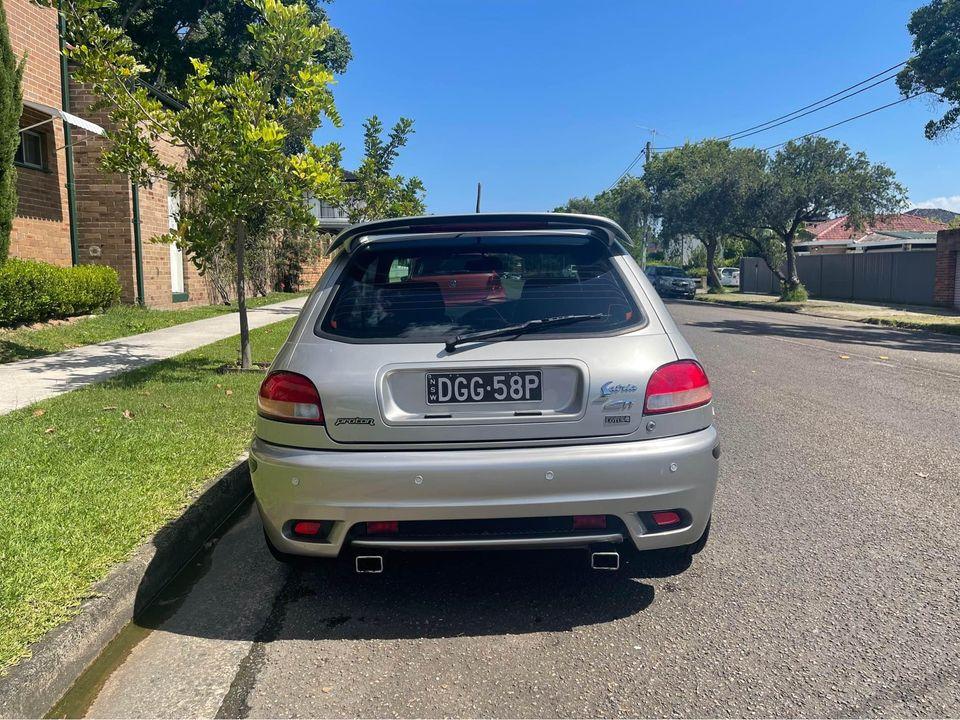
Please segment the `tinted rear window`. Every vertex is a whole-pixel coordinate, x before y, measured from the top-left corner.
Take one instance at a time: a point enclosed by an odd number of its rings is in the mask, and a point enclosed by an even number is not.
[[[644,319],[630,291],[612,262],[608,245],[588,236],[510,236],[380,242],[357,250],[340,276],[334,296],[316,329],[320,333],[356,340],[430,342],[469,332],[498,329],[526,321],[574,314],[603,315],[598,319],[545,329],[540,335],[579,335],[616,332],[640,324]]]

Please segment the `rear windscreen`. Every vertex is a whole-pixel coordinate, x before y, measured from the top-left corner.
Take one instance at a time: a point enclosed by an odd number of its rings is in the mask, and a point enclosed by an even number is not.
[[[498,329],[532,320],[571,315],[598,315],[602,317],[544,329],[539,335],[579,335],[616,332],[640,324],[644,318],[611,259],[608,245],[590,236],[497,236],[384,241],[359,248],[353,255],[338,280],[333,299],[316,326],[319,333],[356,340],[439,341],[458,334]]]

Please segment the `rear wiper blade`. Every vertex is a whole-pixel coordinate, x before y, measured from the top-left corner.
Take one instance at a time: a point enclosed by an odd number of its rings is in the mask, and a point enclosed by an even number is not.
[[[445,349],[448,353],[452,353],[458,345],[467,342],[511,336],[515,336],[546,327],[564,325],[584,321],[602,319],[608,316],[602,314],[574,314],[531,320],[526,322],[492,330],[467,333],[450,338],[445,341]]]

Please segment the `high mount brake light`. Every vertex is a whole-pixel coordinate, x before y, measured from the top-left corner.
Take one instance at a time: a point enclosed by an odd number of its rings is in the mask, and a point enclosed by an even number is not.
[[[273,420],[296,423],[313,424],[324,424],[324,416],[319,395],[313,383],[303,375],[284,371],[280,371],[269,374],[261,385],[258,397],[258,413],[263,417]]]
[[[654,372],[647,384],[644,402],[644,414],[655,414],[685,410],[704,405],[712,400],[712,393],[707,376],[700,364],[693,360],[680,360],[662,366]]]

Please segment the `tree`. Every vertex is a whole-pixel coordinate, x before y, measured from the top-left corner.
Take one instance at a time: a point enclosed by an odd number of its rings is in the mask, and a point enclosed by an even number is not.
[[[711,291],[723,292],[716,264],[724,237],[731,235],[742,225],[742,210],[754,195],[762,180],[765,157],[762,152],[751,148],[731,148],[729,141],[707,140],[689,144],[654,156],[645,168],[644,180],[650,190],[655,214],[662,219],[661,238],[674,239],[690,236],[697,238],[704,246],[706,254],[707,280]]]
[[[104,0],[73,0],[63,4],[67,25],[70,59],[77,65],[76,78],[91,85],[93,91],[111,111],[107,147],[101,160],[107,170],[128,174],[133,181],[142,185],[161,178],[180,190],[181,200],[177,228],[167,237],[185,249],[202,273],[233,249],[240,324],[240,367],[250,368],[251,358],[245,299],[245,256],[252,228],[260,229],[283,217],[286,226],[312,227],[316,222],[308,208],[309,196],[336,202],[340,191],[339,145],[317,146],[307,140],[301,153],[290,154],[285,147],[289,127],[318,126],[323,118],[340,123],[329,86],[334,76],[316,60],[332,31],[327,25],[315,25],[306,4],[285,5],[278,0],[247,0],[259,19],[249,25],[249,44],[256,49],[253,68],[226,82],[215,81],[211,63],[195,59],[182,87],[176,93],[180,108],[163,104],[137,80],[147,69],[133,54],[133,44],[123,31],[107,24],[98,12]],[[169,159],[155,151],[159,142],[167,142],[183,150],[184,160]],[[57,0],[40,0],[49,5]]]
[[[23,108],[21,86],[23,63],[14,53],[10,42],[5,10],[0,3],[0,262],[4,261],[8,254],[13,219],[17,206],[17,171],[13,164],[14,157],[20,142],[19,123]]]
[[[795,240],[806,223],[837,215],[847,215],[850,227],[859,228],[880,215],[898,212],[906,203],[906,191],[895,179],[894,171],[881,164],[870,162],[863,152],[852,153],[849,147],[842,143],[816,136],[786,143],[766,164],[763,181],[743,204],[737,223],[740,227],[737,234],[761,246],[773,240],[782,247],[786,264],[785,273],[777,265],[770,266],[784,284],[783,299],[798,299],[806,296],[797,274]]]
[[[565,205],[555,208],[555,212],[563,212],[601,216],[609,218],[621,226],[634,241],[633,251],[638,260],[642,260],[646,246],[651,234],[651,196],[647,187],[641,179],[628,175],[622,179],[614,186],[602,192],[593,198],[582,197],[570,199]]]
[[[192,73],[191,57],[210,63],[211,77],[216,83],[229,83],[237,76],[255,68],[257,63],[255,50],[248,41],[248,25],[263,21],[257,11],[243,0],[118,0],[115,4],[104,9],[102,15],[107,23],[123,30],[133,43],[133,54],[149,68],[143,77],[151,83],[171,92],[182,86]],[[342,32],[332,29],[322,47],[317,50],[315,59],[321,66],[334,73],[343,73],[352,56],[349,42]],[[323,6],[325,0],[305,0],[312,26],[322,27],[327,21],[327,13]]]
[[[344,184],[344,199],[340,205],[347,211],[351,223],[384,218],[423,214],[424,210],[423,196],[425,187],[418,177],[405,178],[399,175],[392,176],[391,172],[400,149],[405,146],[413,132],[413,121],[402,117],[391,130],[386,140],[382,139],[383,125],[377,116],[373,116],[364,123],[364,159],[355,174],[355,180]]]
[[[913,38],[913,55],[897,76],[897,84],[903,97],[910,97],[923,92],[933,93],[950,106],[939,120],[929,121],[924,128],[927,139],[939,138],[960,125],[960,0],[934,0],[913,12],[907,27]]]

